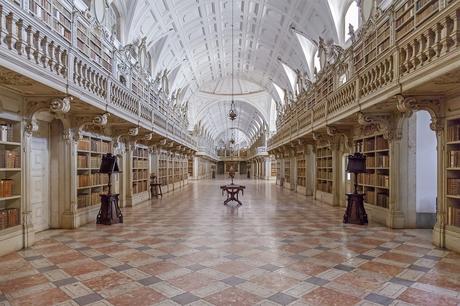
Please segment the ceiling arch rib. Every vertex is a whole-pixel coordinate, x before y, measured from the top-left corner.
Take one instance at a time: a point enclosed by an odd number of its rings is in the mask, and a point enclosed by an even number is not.
[[[189,118],[193,127],[202,119],[203,127],[211,129],[216,123],[214,118],[198,116],[204,108],[212,108],[214,101],[229,100],[221,95],[207,96],[203,100],[203,92],[213,93],[212,86],[231,75],[232,65],[231,46],[234,45],[235,80],[250,81],[263,91],[256,98],[238,97],[253,105],[258,111],[263,122],[251,126],[248,122],[243,123],[249,128],[244,130],[256,136],[256,131],[270,126],[273,122],[271,115],[273,100],[280,106],[284,101],[284,89],[292,88],[293,76],[287,75],[278,59],[282,59],[287,67],[298,69],[311,73],[312,65],[306,60],[304,52],[295,33],[290,30],[292,24],[308,39],[314,41],[320,36],[326,40],[338,42],[338,38],[334,16],[330,9],[332,3],[337,7],[338,0],[319,1],[315,0],[293,0],[289,1],[269,0],[234,0],[234,17],[235,33],[233,43],[231,32],[231,0],[198,1],[194,0],[114,0],[117,6],[125,17],[124,29],[127,44],[145,36],[154,61],[152,65],[154,74],[165,70],[175,72],[170,74],[171,93],[181,88],[182,103],[189,103]],[[242,114],[240,118],[250,121],[254,118]],[[213,131],[212,137],[219,136]],[[257,95],[251,91],[251,95]]]

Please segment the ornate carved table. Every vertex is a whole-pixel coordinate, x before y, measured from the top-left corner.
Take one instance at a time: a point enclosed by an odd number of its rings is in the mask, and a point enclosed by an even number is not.
[[[242,205],[242,203],[239,199],[239,193],[241,192],[242,195],[244,195],[244,189],[247,187],[240,185],[231,184],[227,185],[224,185],[220,187],[222,191],[223,196],[226,192],[227,198],[224,202],[224,205],[227,205],[229,202],[234,201],[238,203],[240,205]]]

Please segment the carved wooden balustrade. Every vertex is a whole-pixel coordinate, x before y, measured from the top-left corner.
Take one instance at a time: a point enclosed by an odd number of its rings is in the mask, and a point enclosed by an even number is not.
[[[78,48],[76,37],[66,39],[50,29],[47,25],[24,10],[9,2],[2,1],[0,5],[0,62],[4,67],[17,72],[57,90],[67,93],[103,110],[108,107],[112,113],[160,134],[195,150],[197,142],[187,132],[187,123],[182,116],[173,109],[169,100],[147,85],[136,90],[119,82],[108,68],[94,62],[92,58]],[[128,79],[127,84],[133,84]]]
[[[397,1],[377,19],[364,26],[356,41],[352,45],[336,63],[332,64],[319,76],[317,81],[308,92],[302,93],[298,100],[278,121],[278,132],[267,141],[270,151],[315,130],[338,121],[343,117],[365,109],[373,105],[387,100],[400,91],[400,85],[416,81],[421,75],[425,76],[440,67],[445,66],[446,60],[453,61],[460,61],[460,1],[450,0],[448,1],[439,1],[439,11],[430,12],[429,18],[415,11],[413,18],[425,18],[411,29],[388,20],[396,20],[396,14],[404,1]],[[339,81],[341,71],[338,67],[347,67],[347,82],[342,85]],[[414,19],[415,25],[418,19]]]

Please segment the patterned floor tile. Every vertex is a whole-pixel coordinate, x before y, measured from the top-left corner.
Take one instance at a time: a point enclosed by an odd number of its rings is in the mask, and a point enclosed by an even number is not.
[[[342,224],[343,210],[313,201],[301,195],[283,190],[269,182],[259,181],[245,181],[247,188],[243,206],[237,208],[223,207],[219,187],[223,180],[194,182],[183,190],[134,208],[123,209],[125,223],[109,226],[86,225],[76,230],[51,230],[37,234],[37,242],[33,247],[0,257],[0,306],[23,305],[95,306],[128,305],[196,306],[229,305],[292,305],[359,305],[364,306],[387,305],[397,306],[420,305],[460,305],[460,255],[433,247],[429,230],[391,230],[376,224],[362,226]]]

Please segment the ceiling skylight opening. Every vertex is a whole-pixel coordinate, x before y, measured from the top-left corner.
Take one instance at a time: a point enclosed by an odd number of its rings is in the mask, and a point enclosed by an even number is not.
[[[295,91],[296,82],[297,78],[297,75],[295,71],[287,65],[283,63],[282,64],[284,69],[288,77],[291,87],[292,91]]]
[[[274,86],[277,92],[280,99],[281,104],[283,105],[284,103],[285,94],[282,88],[275,83],[273,81],[273,86]]]
[[[345,41],[348,41],[350,38],[350,33],[349,35],[350,29],[350,25],[353,27],[354,31],[357,31],[359,27],[359,9],[358,5],[356,1],[353,1],[350,5],[345,16]]]

